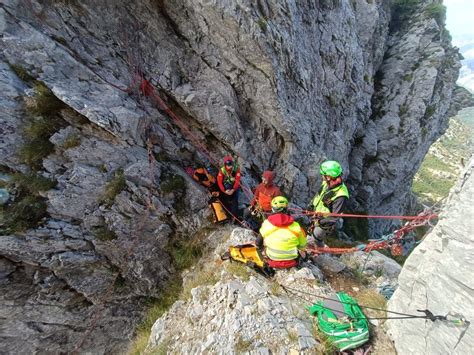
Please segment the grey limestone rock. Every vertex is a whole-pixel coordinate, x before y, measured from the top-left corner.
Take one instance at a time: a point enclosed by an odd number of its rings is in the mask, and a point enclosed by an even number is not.
[[[474,167],[472,159],[462,177],[451,191],[440,221],[408,258],[399,277],[399,286],[388,304],[388,309],[397,312],[416,313],[416,309],[428,309],[436,315],[448,316],[451,321],[460,317],[472,322],[474,318],[474,306],[473,301],[474,291],[474,241],[472,232],[474,216]],[[474,330],[466,324],[456,326],[450,322],[416,319],[411,322],[388,321],[388,329],[399,353],[408,354],[463,354],[471,352],[474,345]]]
[[[269,167],[277,171],[278,183],[297,205],[306,205],[319,187],[318,163],[327,158],[340,160],[351,187],[350,209],[373,213],[400,213],[404,208],[411,181],[430,144],[444,131],[458,67],[458,55],[449,42],[443,29],[420,8],[401,29],[390,28],[391,9],[387,1],[268,2],[264,1],[114,1],[96,0],[54,2],[31,0],[7,0],[0,3],[0,82],[2,110],[0,114],[0,164],[17,171],[27,171],[15,155],[22,142],[21,131],[25,118],[22,97],[31,93],[31,84],[20,80],[9,65],[15,65],[50,89],[68,108],[59,113],[68,125],[49,138],[56,150],[43,160],[42,174],[59,182],[55,188],[45,192],[49,216],[39,228],[0,238],[0,254],[6,261],[6,276],[1,282],[0,311],[6,323],[0,345],[12,353],[73,352],[103,301],[102,316],[82,348],[83,352],[110,353],[122,351],[142,313],[144,296],[157,296],[168,278],[174,273],[166,247],[169,239],[178,235],[194,235],[208,215],[206,193],[185,174],[186,167],[219,162],[228,152],[236,155],[249,184]],[[254,343],[263,352],[279,347],[271,341],[288,335],[287,327],[300,323],[287,311],[262,313],[246,303],[262,290],[245,288],[239,280],[229,283],[225,281],[209,289],[209,312],[196,321],[209,335],[198,343],[184,343],[185,336],[177,330],[183,352],[232,351],[232,343],[238,340],[234,330],[242,328],[242,344],[256,331],[249,319],[257,318],[273,330],[267,344]],[[140,91],[141,74],[156,87],[156,92],[180,119],[157,106],[156,97]],[[246,318],[219,317],[221,300],[241,310]],[[125,187],[105,199],[105,193],[122,169]],[[366,231],[371,235],[385,233],[389,223],[371,223]],[[255,236],[240,230],[231,239],[232,244],[251,241]],[[311,339],[300,335],[294,349],[311,348]],[[67,149],[63,144],[71,135],[78,135],[78,144]],[[217,329],[224,324],[233,331],[222,335]],[[148,162],[147,139],[151,143],[152,167]],[[175,309],[185,315],[187,304],[179,304]],[[323,278],[316,266],[311,270],[315,278]],[[155,332],[154,344],[164,340]],[[276,297],[266,296],[271,306]]]

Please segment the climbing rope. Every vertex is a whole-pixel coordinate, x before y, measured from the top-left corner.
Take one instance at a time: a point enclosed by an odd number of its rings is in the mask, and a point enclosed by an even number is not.
[[[442,321],[449,322],[454,325],[458,326],[462,326],[464,325],[469,326],[470,322],[460,315],[458,318],[452,318],[447,316],[438,315],[434,315],[430,310],[426,309],[417,311],[425,315],[419,315],[407,313],[386,310],[386,309],[374,307],[363,305],[358,304],[360,308],[368,309],[398,315],[394,317],[364,317],[369,320],[396,319],[400,320],[407,319],[425,319],[433,321]],[[290,293],[308,303],[308,300],[299,294],[309,295],[309,296],[325,300],[333,300],[332,298],[323,296],[289,287],[278,283],[280,287],[282,287],[285,292]],[[352,305],[353,303],[341,301],[338,302],[345,304]],[[323,307],[332,311],[339,311],[328,307],[324,306]],[[354,319],[363,319],[361,318],[351,318]]]

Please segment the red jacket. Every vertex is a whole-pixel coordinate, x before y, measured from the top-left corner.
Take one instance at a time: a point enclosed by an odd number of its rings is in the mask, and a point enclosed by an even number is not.
[[[251,206],[257,205],[259,207],[265,212],[271,212],[271,202],[274,197],[281,196],[282,194],[280,190],[277,186],[273,185],[274,174],[270,171],[265,171],[261,176],[267,180],[267,184],[262,183],[257,186],[254,192],[254,197],[250,203]]]
[[[232,156],[225,156],[224,159],[224,165],[219,171],[217,177],[217,181],[220,191],[224,192],[229,189],[233,189],[234,191],[239,187],[241,174],[240,173],[240,169],[237,165],[233,160]],[[225,164],[226,161],[232,161],[234,164],[230,167]]]

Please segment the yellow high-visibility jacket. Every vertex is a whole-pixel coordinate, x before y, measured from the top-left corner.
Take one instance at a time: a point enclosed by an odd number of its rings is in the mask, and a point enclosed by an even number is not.
[[[277,213],[270,216],[264,221],[260,229],[260,233],[263,239],[264,244],[267,257],[273,260],[292,260],[298,258],[298,250],[304,249],[306,246],[306,235],[303,229],[298,222],[295,222],[291,216],[283,213]]]

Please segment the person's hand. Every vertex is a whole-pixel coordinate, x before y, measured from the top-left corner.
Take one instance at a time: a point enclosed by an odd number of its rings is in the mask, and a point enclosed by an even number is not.
[[[219,192],[217,191],[213,191],[215,192],[211,192],[211,195],[215,197],[219,196]]]
[[[228,195],[232,195],[234,192],[234,190],[232,189],[228,190],[227,190],[224,192]]]

